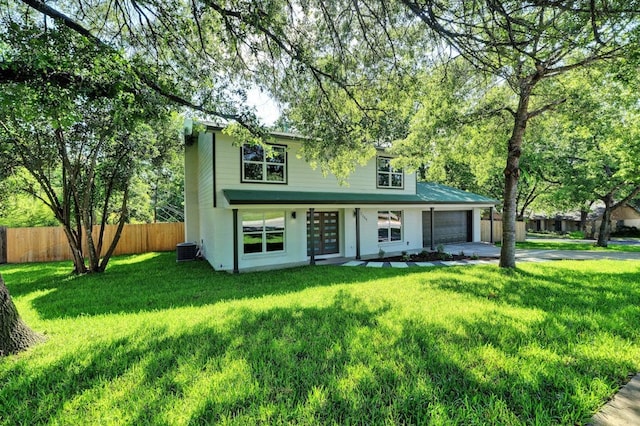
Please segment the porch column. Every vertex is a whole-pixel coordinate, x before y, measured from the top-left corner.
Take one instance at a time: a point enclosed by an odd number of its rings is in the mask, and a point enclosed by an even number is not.
[[[361,259],[360,246],[360,208],[355,208],[355,213],[356,219],[355,217],[356,235],[356,259],[359,260]]]
[[[494,206],[490,207],[490,243],[493,244],[494,244]]]
[[[238,209],[233,209],[233,256],[233,273],[239,273],[239,262],[238,260],[239,256],[238,251],[239,253],[238,229]]]
[[[430,246],[431,251],[435,251],[435,246],[434,239],[435,241],[434,234],[434,207],[430,207],[430,223],[431,243],[431,248]]]
[[[315,265],[315,236],[314,238],[315,232],[315,209],[310,207],[309,211],[310,225],[309,239],[310,251],[310,265]]]

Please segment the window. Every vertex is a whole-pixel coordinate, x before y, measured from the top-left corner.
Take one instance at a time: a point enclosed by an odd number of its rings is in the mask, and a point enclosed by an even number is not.
[[[402,241],[402,211],[378,211],[378,242],[387,242]]]
[[[243,251],[245,254],[284,251],[285,212],[249,212],[242,215],[243,243]]]
[[[271,145],[267,148],[257,145],[248,145],[246,144],[242,146],[242,182],[279,183],[286,183],[286,178],[287,174],[286,167],[286,147],[278,145]]]
[[[380,188],[403,188],[403,173],[402,169],[396,169],[391,166],[391,158],[381,157],[377,157],[377,186]]]

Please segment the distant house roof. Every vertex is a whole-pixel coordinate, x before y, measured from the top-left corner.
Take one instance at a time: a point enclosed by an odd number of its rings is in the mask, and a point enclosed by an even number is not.
[[[270,204],[274,205],[283,204],[303,205],[316,204],[328,204],[333,205],[342,204],[365,205],[394,204],[398,205],[417,204],[455,204],[478,205],[495,205],[498,201],[476,194],[463,191],[443,185],[431,183],[418,183],[417,194],[371,193],[327,192],[310,192],[286,191],[227,189],[223,190],[224,195],[230,205]]]

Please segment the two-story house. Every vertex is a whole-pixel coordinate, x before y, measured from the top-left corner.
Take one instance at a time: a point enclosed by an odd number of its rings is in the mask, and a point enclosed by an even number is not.
[[[437,184],[417,182],[416,175],[392,167],[390,156],[379,150],[377,157],[351,175],[347,186],[341,185],[334,176],[325,176],[305,162],[299,154],[301,146],[300,137],[284,133],[273,133],[274,143],[266,150],[259,146],[241,144],[221,132],[222,127],[205,123],[207,130],[191,138],[185,149],[185,240],[198,244],[202,254],[216,270],[234,271],[308,264],[332,257],[365,258],[377,257],[381,250],[387,253],[418,251],[441,243],[480,241],[480,214],[482,209],[495,206],[496,200]]]

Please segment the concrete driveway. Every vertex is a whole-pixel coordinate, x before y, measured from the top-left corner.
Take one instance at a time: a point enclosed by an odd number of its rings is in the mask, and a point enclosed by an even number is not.
[[[596,251],[574,250],[556,250],[524,249],[516,249],[516,259],[538,259],[559,260],[564,259],[585,260],[613,259],[618,260],[640,260],[640,253],[633,252]],[[476,255],[480,257],[489,257],[500,258],[500,248],[492,244],[484,242],[477,242],[475,243],[469,243],[449,244],[444,246],[444,251],[451,254],[458,254],[462,252],[467,255]],[[628,240],[627,244],[635,244],[640,245],[640,241]],[[611,243],[619,244],[618,240]]]

